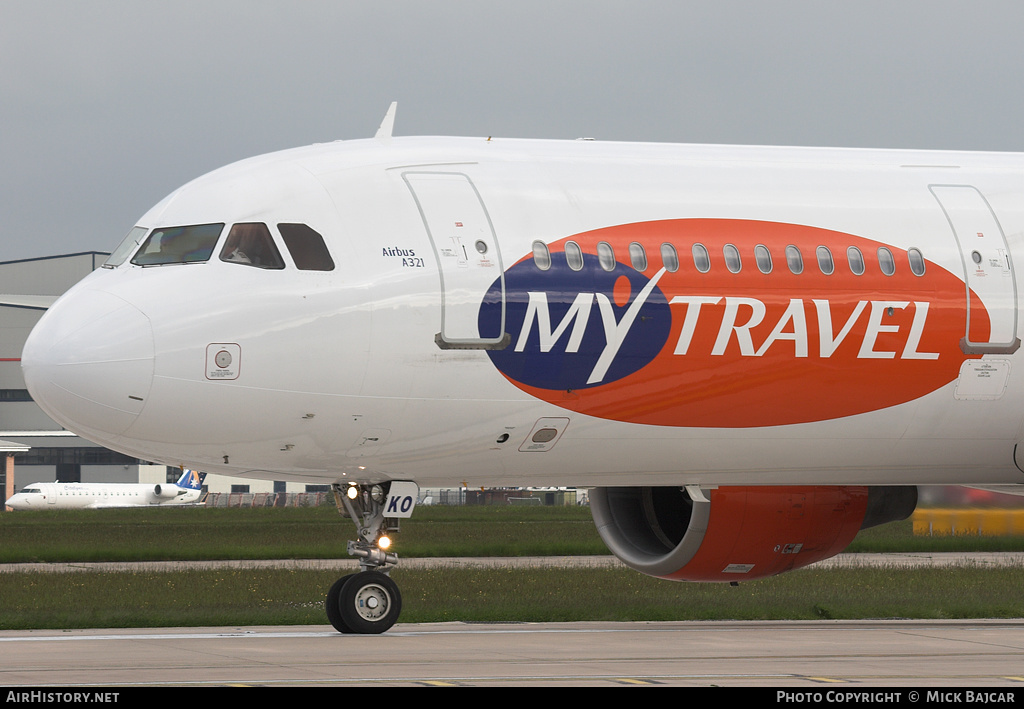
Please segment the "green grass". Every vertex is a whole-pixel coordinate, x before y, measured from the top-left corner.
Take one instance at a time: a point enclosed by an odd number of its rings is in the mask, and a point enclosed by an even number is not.
[[[228,559],[347,558],[346,542],[354,536],[353,524],[332,507],[270,509],[209,509],[203,508],[82,510],[0,513],[0,563],[39,561],[114,561]],[[594,527],[588,507],[437,507],[419,507],[414,518],[402,521],[402,530],[396,537],[395,551],[403,557],[581,555],[608,554]],[[855,539],[848,552],[1024,551],[1024,537],[914,537],[910,520],[865,530]]]
[[[312,508],[254,509],[179,508],[175,509],[65,510],[0,514],[0,563],[35,561],[111,561],[220,559],[347,558],[346,542],[355,536],[353,524],[331,507]],[[413,519],[403,520],[401,533],[396,535],[397,551],[405,557],[467,556],[511,556],[607,554],[607,550],[597,534],[588,509],[579,507],[420,507]]]
[[[853,553],[897,553],[948,552],[1013,552],[1024,551],[1024,536],[1011,536],[960,534],[954,535],[920,536],[914,535],[912,520],[905,520],[876,527],[860,532],[846,551]]]
[[[404,595],[402,622],[471,621],[516,621],[879,618],[1024,617],[1024,568],[861,569],[803,570],[738,585],[673,583],[620,568],[540,569],[492,568],[414,569],[400,566],[392,572]],[[339,573],[322,571],[245,569],[162,572],[0,573],[0,629],[251,625],[256,624],[324,624],[323,596]],[[159,509],[0,513],[0,561],[97,561],[308,558],[349,558],[344,545],[354,532],[351,522],[327,507],[292,509]],[[424,507],[404,523],[395,548],[402,557],[607,554],[586,508]],[[1024,537],[915,537],[908,521],[861,532],[850,551],[1024,551]]]
[[[625,569],[399,569],[391,574],[403,591],[402,622],[443,622],[641,621],[753,619],[954,618],[1004,618],[1024,616],[1024,596],[1007,590],[1021,588],[1024,570],[967,568],[912,570],[874,569],[804,570],[738,585],[676,583],[650,578]],[[0,629],[325,624],[323,596],[337,574],[319,571],[252,570],[219,570],[172,573],[134,573],[0,574],[0,598],[4,598],[4,613],[0,615]]]

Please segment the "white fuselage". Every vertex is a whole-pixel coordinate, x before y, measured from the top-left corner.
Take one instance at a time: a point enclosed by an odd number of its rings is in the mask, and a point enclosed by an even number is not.
[[[172,484],[165,485],[105,483],[56,483],[33,483],[7,500],[6,507],[16,510],[77,509],[93,509],[115,507],[137,507],[194,504],[199,501],[201,490],[182,488]]]
[[[228,475],[309,482],[411,480],[422,485],[653,485],[1021,483],[1024,474],[1014,461],[1024,418],[1016,264],[1024,264],[1024,159],[1022,155],[431,138],[341,142],[281,152],[230,165],[187,184],[139,219],[138,242],[153,230],[191,225],[225,225],[206,260],[156,264],[128,251],[116,267],[99,269],[63,296],[46,314],[26,344],[22,364],[31,394],[54,419],[82,436],[132,456]],[[281,256],[281,268],[254,267],[224,248],[236,224],[265,224]],[[305,224],[323,236],[334,270],[302,269],[282,238],[282,225]],[[851,248],[866,256],[867,274],[856,274]],[[786,260],[791,246],[800,250],[802,273]],[[612,247],[615,262],[600,266],[602,243]]]

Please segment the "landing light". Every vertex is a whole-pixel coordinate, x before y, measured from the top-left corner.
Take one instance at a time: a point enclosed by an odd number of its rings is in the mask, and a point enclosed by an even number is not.
[[[384,535],[378,539],[377,544],[379,548],[383,550],[387,550],[391,545],[392,541],[388,536]]]
[[[371,497],[375,502],[382,503],[384,502],[386,496],[383,488],[379,485],[373,485],[370,490]]]
[[[355,499],[358,495],[358,489],[356,485],[351,485],[348,489],[346,494],[349,499]]]

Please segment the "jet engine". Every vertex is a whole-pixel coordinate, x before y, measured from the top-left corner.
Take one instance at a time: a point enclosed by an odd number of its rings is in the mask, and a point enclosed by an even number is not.
[[[730,582],[760,578],[802,567],[840,553],[861,529],[907,518],[917,506],[917,488],[912,486],[804,486],[798,487],[736,486],[699,491],[693,488],[661,487],[597,488],[590,491],[591,510],[600,535],[613,554],[630,567],[648,575],[681,581]]]
[[[173,499],[182,494],[180,489],[176,486],[163,485],[157,484],[154,488],[153,493],[156,498],[161,499]]]

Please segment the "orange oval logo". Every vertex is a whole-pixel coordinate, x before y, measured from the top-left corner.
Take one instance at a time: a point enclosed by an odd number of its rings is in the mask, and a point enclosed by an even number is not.
[[[956,380],[962,361],[981,356],[964,354],[959,345],[966,328],[965,282],[924,257],[853,235],[808,226],[744,220],[690,219],[626,224],[583,233],[550,244],[553,266],[542,271],[529,256],[504,274],[510,347],[488,353],[495,365],[514,385],[538,398],[580,413],[618,421],[684,427],[756,427],[819,421],[868,412],[913,400]],[[583,267],[560,268],[567,242],[576,242],[584,254]],[[971,330],[983,338],[990,329],[987,314],[973,298]]]

